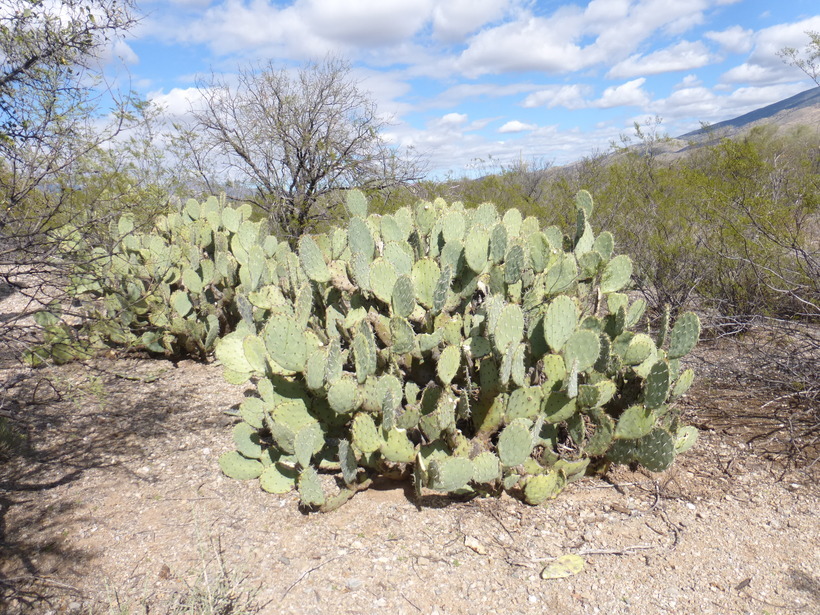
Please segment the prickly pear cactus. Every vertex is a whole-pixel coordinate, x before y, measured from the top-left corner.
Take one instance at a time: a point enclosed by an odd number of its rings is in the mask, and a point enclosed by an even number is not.
[[[566,484],[610,463],[639,463],[653,471],[662,471],[695,442],[696,430],[681,425],[673,403],[692,385],[693,372],[680,369],[680,360],[698,341],[700,326],[696,315],[687,312],[665,326],[660,340],[636,329],[646,308],[643,300],[631,301],[624,292],[630,282],[632,263],[626,255],[613,256],[614,240],[608,232],[595,236],[589,222],[593,209],[592,196],[582,190],[575,203],[576,226],[567,237],[556,227],[541,229],[537,220],[510,210],[502,217],[490,202],[472,210],[436,199],[383,216],[368,215],[364,195],[353,190],[348,197],[349,224],[324,235],[302,238],[295,253],[283,248],[274,255],[273,275],[250,296],[253,316],[218,342],[216,352],[231,382],[255,381],[257,390],[241,404],[238,449],[222,458],[222,468],[231,477],[260,480],[261,488],[276,493],[298,488],[302,505],[327,510],[339,505],[378,475],[412,475],[418,493],[430,490],[462,494],[510,492],[535,505],[556,497]],[[346,486],[340,493],[325,492],[321,472],[338,472]]]
[[[252,319],[251,297],[263,287],[271,284],[275,271],[273,257],[280,245],[266,234],[261,223],[251,221],[251,208],[247,205],[235,209],[213,197],[201,203],[191,200],[167,215],[160,216],[149,231],[134,229],[133,219],[126,214],[110,227],[114,248],[88,247],[91,256],[82,270],[76,270],[70,291],[89,315],[97,339],[122,345],[141,347],[153,352],[204,359],[212,351],[219,336],[233,330],[242,318]]]

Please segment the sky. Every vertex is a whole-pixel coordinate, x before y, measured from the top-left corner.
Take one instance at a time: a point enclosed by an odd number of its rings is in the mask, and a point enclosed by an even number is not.
[[[240,65],[269,60],[285,68],[334,55],[348,60],[359,88],[369,92],[389,126],[383,136],[398,147],[412,147],[427,160],[431,177],[482,175],[490,167],[524,161],[563,165],[606,150],[624,134],[631,134],[634,122],[644,123],[660,117],[662,131],[673,136],[746,113],[815,86],[802,72],[785,64],[776,53],[785,46],[804,48],[809,40],[806,31],[820,31],[820,11],[815,0],[599,0],[571,2],[556,0],[301,0],[292,2],[261,0],[137,0],[144,19],[113,51],[125,66],[130,88],[161,106],[173,117],[183,117],[191,104],[196,104],[200,78],[213,72],[231,76]]]

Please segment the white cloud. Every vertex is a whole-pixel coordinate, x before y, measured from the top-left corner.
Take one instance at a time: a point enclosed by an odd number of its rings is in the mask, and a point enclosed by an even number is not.
[[[754,32],[737,25],[721,31],[708,31],[704,35],[707,39],[712,40],[719,44],[722,48],[731,53],[747,53],[752,47]]]
[[[433,34],[437,39],[449,42],[459,41],[485,24],[494,20],[503,15],[509,3],[509,0],[443,0],[434,8],[432,16],[433,28]]]
[[[569,27],[555,28],[552,20],[531,17],[527,19],[505,24],[482,32],[472,38],[467,49],[461,54],[457,65],[466,75],[476,77],[483,74],[535,70],[558,73],[579,69],[583,67],[581,48],[573,42],[573,32],[576,32],[581,19],[576,19],[575,29]]]
[[[613,78],[627,78],[642,75],[650,75],[676,71],[690,70],[704,66],[711,62],[711,57],[705,45],[699,41],[682,41],[672,46],[644,55],[636,54],[618,63],[609,70],[606,77]]]
[[[784,64],[777,54],[784,47],[804,48],[808,42],[805,32],[820,30],[820,15],[800,21],[773,26],[759,31],[754,36],[754,47],[746,62],[727,71],[721,77],[722,81],[728,83],[746,83],[760,85],[780,83],[802,78],[807,78],[800,71]]]
[[[645,106],[649,101],[651,97],[640,87],[646,82],[646,78],[639,78],[617,86],[606,88],[601,97],[597,100],[592,102],[591,105],[598,108],[608,108],[624,106]]]
[[[438,119],[436,125],[440,127],[454,127],[461,126],[466,123],[469,115],[452,112],[445,115]]]
[[[675,89],[688,88],[698,87],[698,86],[702,85],[702,81],[697,75],[693,74],[689,74],[684,77],[679,83],[674,86]]]
[[[560,106],[569,109],[578,109],[586,107],[585,95],[592,89],[585,85],[573,84],[574,85],[552,86],[534,92],[526,97],[521,105],[526,108],[541,107],[552,108]]]
[[[196,108],[200,106],[203,100],[204,94],[204,90],[196,87],[188,88],[173,88],[167,94],[160,90],[147,93],[147,100],[164,109],[171,118],[180,118],[187,115],[192,107]]]
[[[542,86],[529,83],[498,84],[494,83],[463,83],[451,87],[417,105],[418,109],[429,109],[455,106],[469,100],[478,100],[488,98],[500,98],[520,95],[537,89]]]
[[[301,0],[292,7],[304,25],[308,26],[320,37],[352,46],[377,46],[397,43],[412,36],[428,20],[432,7],[432,0],[380,0],[376,2],[369,0]]]
[[[517,120],[513,120],[507,122],[498,129],[499,133],[516,133],[532,131],[539,127],[535,124],[528,124]]]

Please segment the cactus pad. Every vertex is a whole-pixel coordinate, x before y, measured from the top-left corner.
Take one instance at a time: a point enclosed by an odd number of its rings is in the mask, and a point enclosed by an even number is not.
[[[686,312],[678,317],[669,335],[670,339],[669,349],[667,354],[670,359],[674,359],[682,357],[692,350],[697,343],[700,335],[700,321],[697,315],[692,312]]]
[[[524,463],[529,457],[533,447],[533,439],[530,432],[531,422],[526,419],[520,418],[512,421],[501,431],[498,441],[498,454],[502,464],[506,467],[510,467],[517,466]]]

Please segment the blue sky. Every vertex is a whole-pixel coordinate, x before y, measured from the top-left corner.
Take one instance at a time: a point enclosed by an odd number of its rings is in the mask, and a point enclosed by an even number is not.
[[[299,0],[292,2],[257,0],[141,0],[138,7],[146,16],[139,27],[113,49],[125,61],[131,88],[180,117],[197,98],[196,76],[213,71],[230,75],[239,64],[269,59],[288,67],[333,53],[349,59],[361,89],[369,90],[391,125],[386,137],[399,146],[413,146],[428,159],[434,176],[477,174],[476,160],[508,162],[523,158],[563,164],[608,148],[610,142],[631,131],[632,123],[659,116],[664,131],[674,136],[699,127],[701,122],[716,123],[795,94],[815,85],[804,74],[783,64],[775,53],[785,45],[803,48],[808,40],[805,30],[820,31],[820,20],[816,0],[594,0],[590,2],[503,0]]]

